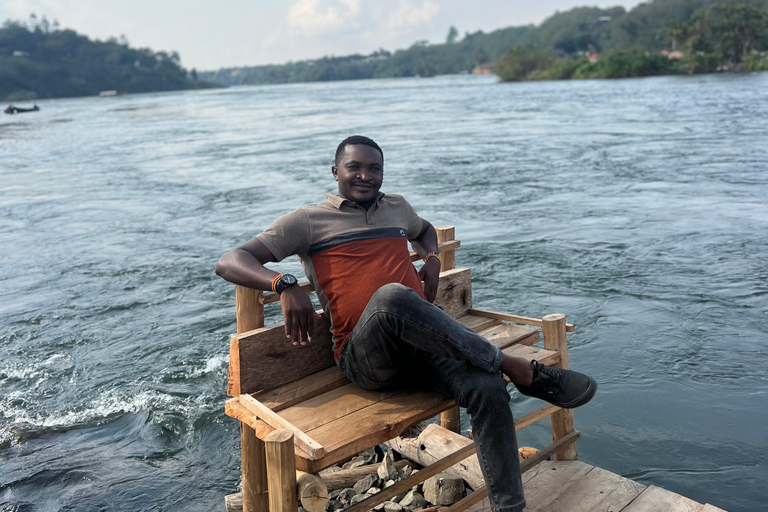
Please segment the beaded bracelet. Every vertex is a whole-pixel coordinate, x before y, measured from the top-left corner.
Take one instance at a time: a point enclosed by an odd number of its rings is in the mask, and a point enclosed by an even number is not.
[[[431,252],[424,258],[424,262],[426,263],[430,258],[435,258],[441,263],[440,257],[439,257],[437,253]]]
[[[276,288],[277,282],[285,275],[283,274],[278,274],[272,281],[271,286],[271,290],[274,292],[276,292]]]

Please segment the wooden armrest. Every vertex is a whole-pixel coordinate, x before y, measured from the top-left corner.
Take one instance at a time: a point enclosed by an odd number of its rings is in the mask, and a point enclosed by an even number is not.
[[[246,394],[241,394],[239,397],[240,404],[274,429],[282,429],[284,428],[292,430],[294,434],[295,443],[315,460],[322,458],[325,454],[324,447],[315,441],[305,433],[251,396]]]
[[[516,323],[538,327],[542,327],[543,323],[541,319],[526,317],[517,315],[507,314],[488,310],[473,308],[469,308],[469,314],[506,321],[514,322]],[[566,332],[575,332],[575,326],[572,324],[566,324]]]

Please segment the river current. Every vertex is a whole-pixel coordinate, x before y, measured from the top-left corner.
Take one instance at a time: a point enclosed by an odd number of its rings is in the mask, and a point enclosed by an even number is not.
[[[433,225],[454,225],[461,243],[456,264],[472,268],[476,306],[533,316],[562,311],[578,328],[569,338],[571,367],[593,374],[600,386],[596,399],[575,413],[580,459],[647,484],[654,484],[734,512],[765,510],[768,484],[768,333],[768,74],[499,84],[492,77],[458,76],[251,87],[147,95],[41,101],[39,113],[2,117],[0,126],[0,511],[223,510],[223,495],[237,491],[240,459],[238,425],[224,414],[229,337],[234,330],[234,288],[212,273],[218,257],[296,207],[320,201],[336,187],[330,172],[335,145],[348,134],[366,134],[381,144],[385,157],[384,192],[400,193]],[[520,445],[545,446],[550,438],[544,421],[521,432]],[[512,391],[511,407],[517,417],[541,405]],[[278,268],[300,274],[295,257]],[[267,322],[280,320],[274,304],[267,309]]]

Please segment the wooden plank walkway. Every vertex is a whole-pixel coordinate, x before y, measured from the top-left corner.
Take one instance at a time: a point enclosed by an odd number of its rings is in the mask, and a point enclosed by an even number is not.
[[[523,480],[527,506],[525,512],[726,512],[721,509],[708,504],[701,504],[675,493],[653,485],[647,486],[594,466],[578,461],[545,461],[523,474]],[[487,498],[470,508],[466,512],[492,512]]]

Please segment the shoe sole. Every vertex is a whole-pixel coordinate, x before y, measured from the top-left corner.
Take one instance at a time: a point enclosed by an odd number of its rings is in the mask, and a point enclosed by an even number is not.
[[[567,403],[563,404],[553,404],[564,409],[571,409],[579,407],[586,404],[593,398],[596,393],[597,389],[597,384],[595,380],[590,376],[590,384],[586,391],[581,395],[573,400]]]

